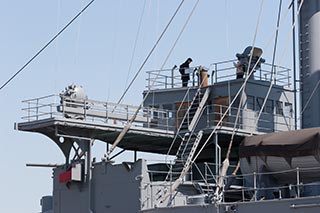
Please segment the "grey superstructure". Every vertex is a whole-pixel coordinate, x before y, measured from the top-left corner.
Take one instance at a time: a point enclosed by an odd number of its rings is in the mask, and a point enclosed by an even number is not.
[[[315,59],[319,52],[320,0],[305,1],[301,10],[300,29],[300,57],[302,81],[302,108],[306,107],[303,117],[302,127],[307,129],[295,130],[294,91],[290,78],[291,69],[266,63],[267,59],[262,58],[263,49],[249,46],[242,52],[235,55],[238,59],[210,64],[209,69],[203,66],[192,67],[191,78],[188,87],[181,87],[181,79],[177,68],[158,71],[148,71],[147,88],[143,93],[143,106],[137,106],[104,102],[89,99],[81,86],[71,85],[58,95],[47,96],[23,101],[27,104],[25,120],[16,124],[15,128],[22,131],[37,132],[47,136],[59,147],[65,157],[65,165],[55,165],[53,171],[53,195],[41,198],[42,213],[76,213],[132,212],[159,213],[163,212],[184,213],[192,212],[207,213],[296,212],[311,213],[320,212],[320,164],[319,91],[319,61]],[[107,144],[106,154],[99,162],[91,157],[91,148],[96,140]],[[167,157],[154,163],[143,159],[137,159],[136,152],[144,152],[162,154]],[[113,159],[127,150],[135,151],[134,160],[114,164]],[[236,78],[236,70],[240,64],[246,76]],[[113,154],[115,147],[120,147],[123,151]]]

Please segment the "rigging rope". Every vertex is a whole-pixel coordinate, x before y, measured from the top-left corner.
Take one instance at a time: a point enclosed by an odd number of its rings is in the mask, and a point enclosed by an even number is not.
[[[215,196],[218,201],[221,199],[220,191],[222,184],[222,178],[220,178],[221,177],[225,176],[225,174],[229,165],[228,158],[231,151],[232,146],[230,146],[232,141],[231,141],[229,145],[229,146],[226,157],[225,162],[224,160],[223,165],[219,176],[219,179],[218,186],[216,191]],[[261,108],[259,115],[259,117],[263,109],[266,102],[266,100],[265,98],[264,104]],[[271,81],[271,84],[269,88],[268,94],[268,96],[270,92],[273,84],[273,81]],[[278,25],[276,29],[276,36],[277,38],[277,34],[279,27],[279,22],[278,20]],[[240,165],[238,161],[237,167],[234,172],[235,173],[238,169]],[[257,123],[257,122],[259,118],[258,119],[257,117],[255,127]],[[300,7],[300,9],[303,2],[302,0]],[[258,61],[261,59],[261,56],[260,56]],[[250,58],[249,63],[250,65],[250,62],[251,58]],[[256,66],[258,62],[255,65]],[[250,69],[246,70],[249,71],[249,70]],[[252,56],[252,51],[251,54]],[[250,73],[251,74],[254,72]],[[237,122],[236,120],[236,122],[235,125]],[[226,166],[227,168],[225,168]],[[247,78],[246,79],[247,81]],[[251,134],[252,136],[252,133]]]
[[[55,36],[40,49],[35,55],[20,68],[16,73],[3,84],[0,88],[1,91],[8,83],[9,83],[20,73],[41,53],[63,32],[81,15],[95,0],[91,0],[79,13],[58,32]]]
[[[274,85],[276,78],[277,72],[278,71],[274,69],[275,58],[276,54],[276,49],[278,37],[279,28],[281,13],[282,4],[282,0],[280,0],[278,14],[276,31],[274,47],[272,62],[271,67],[272,65],[271,70],[270,85],[268,89],[267,93],[264,99],[262,106],[261,106],[257,117],[255,120],[254,127],[251,132],[250,135],[253,135],[253,133],[257,126],[258,120],[259,120],[264,108],[269,96],[271,92],[272,86]]]
[[[165,60],[160,70],[162,70],[164,67],[166,63],[173,51],[177,43],[185,29],[191,18],[197,6],[198,6],[199,0],[197,0],[187,19],[179,33],[177,38],[176,39]],[[181,109],[182,105],[183,104],[186,97],[189,92],[191,87],[188,87],[187,91],[186,92],[182,102],[181,102],[177,111],[177,112]],[[174,139],[171,144],[167,153],[167,155],[169,154],[178,135],[178,130],[175,135]],[[184,116],[183,121],[186,117],[187,112]],[[179,127],[179,129],[182,125],[182,121]],[[191,107],[191,105],[190,105],[188,111]],[[202,83],[202,81],[200,85],[201,87]],[[159,71],[158,74],[159,76]],[[166,157],[167,159],[167,156]]]
[[[304,107],[301,112],[298,120],[300,120],[302,115],[309,104],[311,100],[311,99],[313,96],[315,92],[319,86],[320,82],[320,80],[318,80],[318,81],[310,96],[307,101],[305,106]]]
[[[233,99],[224,113],[221,117],[219,121],[218,122],[215,127],[210,134],[207,139],[202,146],[195,157],[193,158],[192,163],[197,159],[202,151],[208,143],[212,136],[216,131],[225,117],[226,115],[229,111],[242,90],[245,86],[248,80],[253,72],[251,72],[245,79],[244,83],[243,84],[240,88],[239,90]],[[262,57],[262,54],[258,59],[253,68],[254,70],[260,61]],[[268,41],[266,49],[269,45],[271,40]],[[239,167],[237,164],[237,168]],[[235,172],[237,170],[236,168]]]
[[[114,109],[113,108],[113,112],[117,106],[118,105],[119,105],[133,83],[136,79],[142,70],[144,66],[152,54],[167,30],[170,25],[178,12],[180,9],[185,0],[182,0],[172,16],[167,24],[156,42],[145,59],[140,67],[136,73],[126,89],[118,101]]]
[[[138,113],[142,107],[142,106],[144,102],[148,96],[151,90],[149,89],[145,95],[145,96],[133,115],[129,120],[126,125],[116,139],[112,145],[110,149],[106,154],[106,158],[107,160],[109,156],[113,151],[125,135],[130,128]],[[169,21],[164,30],[150,52],[145,60],[128,87],[124,94],[122,95],[117,104],[118,105],[121,101],[133,82],[141,71],[143,67],[149,58],[159,42],[168,28],[173,19],[174,18],[184,2],[184,0],[182,0],[178,7]],[[151,85],[152,88],[154,84],[155,84],[157,79],[159,76],[160,72],[163,68],[167,61],[167,57],[160,69],[156,75],[154,80]],[[115,106],[113,110],[115,110]]]
[[[271,79],[270,85],[268,89],[266,97],[265,97],[262,105],[258,115],[256,119],[255,120],[255,124],[253,129],[250,135],[253,135],[253,132],[257,125],[258,121],[259,120],[263,110],[266,104],[268,98],[271,92],[272,87],[275,82],[276,78],[277,70],[275,72],[274,79]],[[303,3],[304,3],[304,0],[302,0],[299,6],[296,16],[298,16],[300,13],[301,8]],[[295,27],[296,21],[292,24],[292,30]],[[277,32],[279,29],[279,24],[276,29]],[[282,60],[282,56],[279,62],[280,64]],[[274,58],[273,61],[272,67],[273,69],[274,62]],[[288,35],[292,35],[290,30],[290,34]],[[297,19],[298,18],[294,19],[297,20]]]
[[[132,66],[135,53],[137,45],[140,32],[142,24],[143,15],[145,10],[146,0],[144,0],[143,8],[141,14],[139,22],[138,29],[136,35],[135,41],[132,53],[130,62],[127,75],[125,85],[126,88],[129,78],[129,77],[131,70]]]
[[[77,64],[79,59],[79,49],[81,30],[82,19],[80,18],[78,22],[77,30],[76,33],[75,48],[75,53],[74,60],[75,68]],[[82,0],[80,3],[80,8],[82,8],[85,2],[83,1],[85,0]]]
[[[223,179],[227,172],[227,170],[229,166],[229,158],[231,153],[232,147],[233,142],[237,127],[237,125],[244,96],[245,96],[245,90],[247,81],[244,81],[242,90],[242,94],[240,100],[237,112],[236,119],[234,123],[234,125],[231,137],[226,155],[225,159],[222,164],[222,168],[221,169],[218,177],[217,186],[215,194],[215,199],[220,200],[221,194],[220,195],[221,191],[220,192],[223,183]],[[254,74],[254,69],[253,67],[251,71],[250,69],[250,65],[253,57],[253,52],[255,45],[256,38],[258,33],[259,26],[261,18],[263,5],[264,4],[264,0],[262,0],[260,5],[260,9],[258,18],[255,31],[254,37],[249,60],[247,70],[248,75],[246,76],[246,80],[248,80],[250,76]],[[236,100],[236,98],[233,99]]]
[[[231,108],[231,107],[234,103],[236,99],[237,98],[244,87],[246,83],[250,77],[252,73],[252,71],[245,79],[244,83],[242,85],[236,94],[226,110],[223,114],[213,130],[212,131],[205,142],[204,143],[196,156],[193,161],[194,162],[196,158],[198,158],[200,154],[205,147],[208,143],[212,136],[216,131],[224,118]],[[254,66],[253,67],[254,70],[260,61],[262,57],[262,54],[258,59]],[[271,42],[274,37],[272,37],[267,43],[266,47],[264,48],[266,49],[268,48]]]

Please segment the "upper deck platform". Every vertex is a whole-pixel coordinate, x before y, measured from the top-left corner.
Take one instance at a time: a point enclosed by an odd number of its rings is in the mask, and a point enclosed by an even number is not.
[[[63,95],[52,95],[23,101],[24,104],[22,122],[17,123],[15,128],[22,131],[38,132],[46,135],[57,142],[61,137],[90,140],[97,139],[111,144],[115,141],[119,134],[138,109],[138,113],[129,130],[118,146],[124,149],[160,153],[166,153],[176,135],[179,126],[189,105],[185,104],[180,108],[183,96],[188,95],[186,103],[192,99],[198,87],[197,75],[194,73],[191,83],[191,87],[181,87],[180,74],[175,70],[169,70],[169,76],[167,76],[168,70],[160,71],[150,71],[147,88],[154,92],[154,98],[147,98],[143,107],[99,101],[87,99],[79,99],[75,100]],[[262,103],[260,99],[247,97],[246,106],[240,109],[236,138],[240,141],[244,136],[269,132],[290,130],[293,126],[293,117],[285,113],[285,101],[276,102],[280,97],[280,93],[290,85],[289,69],[277,66],[277,77],[275,81],[276,90],[272,96],[275,100],[267,104],[265,109],[262,113],[256,127],[255,123],[258,107]],[[227,109],[234,94],[240,87],[245,79],[235,79],[235,68],[232,61],[211,64],[209,71],[211,82],[207,87],[212,87],[209,99],[204,106],[198,126],[204,133],[204,140],[211,133]],[[270,83],[271,66],[263,64],[254,74],[254,79],[249,79],[247,90],[256,92],[256,87],[263,94]],[[239,106],[232,106],[229,112],[215,132],[227,141],[233,130]],[[151,83],[152,77],[156,73],[158,80]],[[181,141],[182,136],[178,135],[176,141],[177,145]],[[290,94],[286,94],[282,96],[290,101]],[[178,146],[173,146],[173,154]]]

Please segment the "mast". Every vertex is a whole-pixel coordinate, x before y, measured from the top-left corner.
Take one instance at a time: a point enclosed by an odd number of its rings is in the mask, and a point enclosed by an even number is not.
[[[300,59],[300,70],[301,86],[300,84],[301,92],[301,106],[302,128],[320,127],[320,115],[319,111],[320,105],[320,62],[319,58],[320,54],[320,0],[310,0],[308,1],[304,1],[301,10],[300,18],[299,23],[299,37]],[[299,4],[303,1],[299,0]]]

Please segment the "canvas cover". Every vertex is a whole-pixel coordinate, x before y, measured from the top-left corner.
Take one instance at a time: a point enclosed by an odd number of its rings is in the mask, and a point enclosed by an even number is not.
[[[247,137],[242,141],[239,148],[239,152],[240,158],[245,158],[253,156],[273,156],[290,157],[309,156],[307,155],[319,156],[320,146],[320,128],[311,128],[307,129],[292,131],[273,133],[255,136]]]

